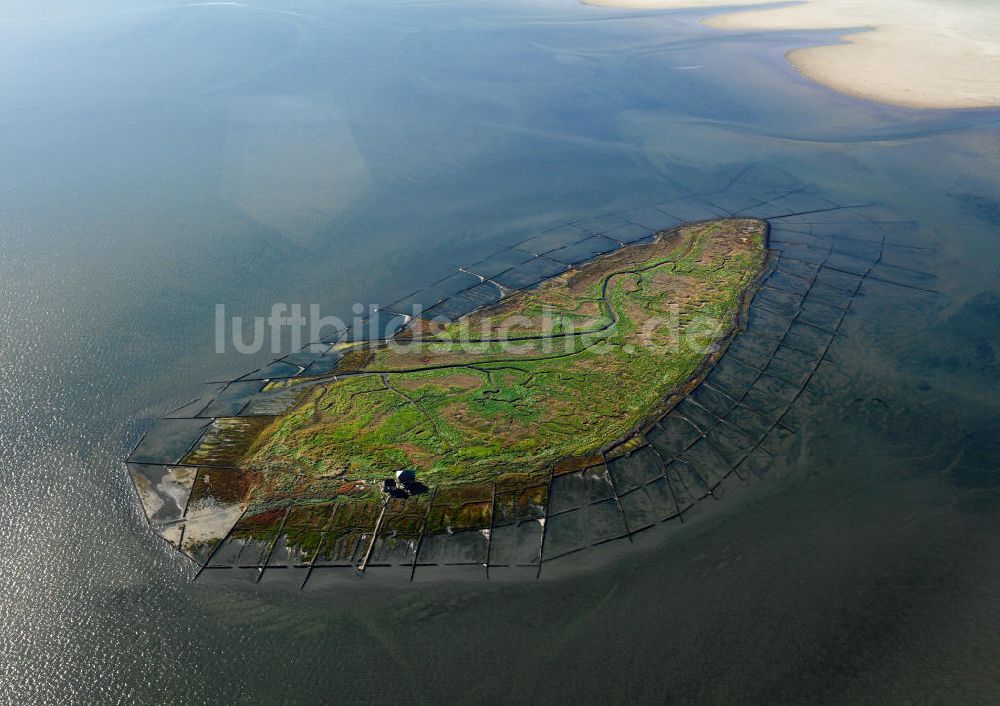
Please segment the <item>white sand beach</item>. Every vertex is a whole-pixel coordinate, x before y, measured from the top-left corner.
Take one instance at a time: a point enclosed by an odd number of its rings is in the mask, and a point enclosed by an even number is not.
[[[845,93],[889,104],[919,108],[967,108],[1000,106],[1000,2],[984,0],[811,0],[783,7],[754,7],[709,17],[704,23],[723,30],[851,29],[842,36],[845,43],[789,51],[787,58],[806,77]],[[634,9],[706,8],[761,5],[757,0],[583,0],[586,4]]]

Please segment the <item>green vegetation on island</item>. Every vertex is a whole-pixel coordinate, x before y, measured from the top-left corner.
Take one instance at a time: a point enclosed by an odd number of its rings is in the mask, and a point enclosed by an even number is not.
[[[548,280],[535,290],[515,292],[498,303],[451,322],[415,320],[391,341],[342,344],[343,358],[331,375],[271,382],[269,388],[297,391],[297,403],[283,416],[220,419],[183,461],[188,466],[240,468],[238,479],[225,480],[219,471],[218,490],[196,487],[191,502],[240,505],[246,527],[281,519],[286,535],[295,535],[294,522],[303,522],[302,551],[307,550],[317,522],[309,508],[341,507],[340,521],[371,527],[383,498],[381,481],[411,468],[436,500],[415,496],[406,501],[390,499],[401,522],[422,523],[427,514],[426,532],[490,527],[495,515],[537,513],[546,503],[546,484],[551,475],[596,465],[627,448],[645,424],[667,410],[678,394],[698,383],[717,356],[719,345],[733,330],[766,261],[766,222],[749,219],[731,219],[692,224],[661,233],[654,240],[624,247]]]

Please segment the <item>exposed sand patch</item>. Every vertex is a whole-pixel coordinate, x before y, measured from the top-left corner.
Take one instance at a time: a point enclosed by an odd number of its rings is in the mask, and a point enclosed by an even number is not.
[[[842,37],[849,43],[794,50],[786,56],[806,77],[854,96],[901,106],[921,108],[967,108],[1000,106],[1000,3],[981,0],[809,0],[800,4],[779,8],[742,10],[709,18],[705,23],[722,29],[769,30],[860,28]],[[582,0],[587,4],[637,9],[664,9],[759,5],[755,0]]]
[[[730,0],[726,1],[720,0],[581,0],[582,4],[629,9],[687,9],[691,8],[752,5],[760,5],[768,0]]]

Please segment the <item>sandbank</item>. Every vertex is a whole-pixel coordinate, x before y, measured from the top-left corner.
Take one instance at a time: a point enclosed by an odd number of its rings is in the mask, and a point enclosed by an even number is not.
[[[846,43],[792,50],[786,58],[806,77],[842,92],[870,100],[906,107],[943,109],[1000,107],[1000,3],[932,0],[816,0],[780,7],[762,7],[754,0],[583,0],[585,4],[635,9],[666,9],[759,6],[709,17],[704,23],[725,30],[851,29],[840,38]]]

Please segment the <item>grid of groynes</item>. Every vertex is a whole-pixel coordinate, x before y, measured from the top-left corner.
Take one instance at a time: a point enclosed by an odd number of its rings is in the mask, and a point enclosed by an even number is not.
[[[811,382],[836,363],[834,352],[856,297],[874,283],[918,296],[935,296],[933,276],[918,266],[936,251],[932,242],[918,240],[916,225],[873,206],[836,204],[803,186],[762,179],[750,168],[734,176],[724,188],[555,227],[504,249],[425,288],[376,309],[358,332],[348,329],[232,381],[217,384],[208,393],[153,424],[127,460],[134,482],[160,498],[145,510],[152,529],[173,544],[183,546],[188,523],[236,522],[222,540],[189,543],[186,553],[204,570],[246,574],[254,580],[281,578],[303,586],[360,574],[396,575],[406,579],[472,575],[487,578],[538,578],[549,562],[563,562],[591,546],[630,543],[636,535],[657,526],[681,525],[694,509],[766,474],[777,451],[790,442],[808,412]],[[485,488],[466,495],[435,491],[383,504],[290,507],[245,519],[226,510],[187,507],[192,489],[241,470],[226,463],[185,466],[184,459],[217,420],[267,421],[289,409],[295,398],[288,390],[264,391],[268,381],[331,374],[340,357],[328,344],[393,334],[406,323],[403,314],[419,303],[428,316],[459,317],[613,249],[651,238],[655,233],[686,223],[729,217],[753,217],[768,220],[772,257],[742,328],[704,380],[634,441],[627,452],[579,471],[552,474],[547,483],[529,488]],[[441,523],[444,511],[457,503],[488,504],[483,527],[456,529]]]

